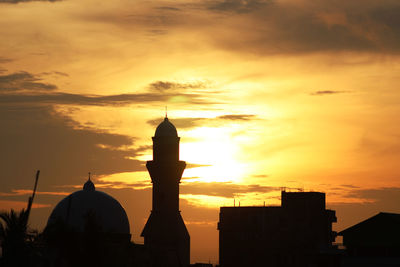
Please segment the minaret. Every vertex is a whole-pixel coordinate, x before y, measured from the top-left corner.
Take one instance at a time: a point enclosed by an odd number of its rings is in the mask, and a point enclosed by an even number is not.
[[[190,263],[190,237],[180,213],[179,206],[179,185],[186,163],[179,160],[179,139],[175,126],[170,122],[166,116],[163,122],[157,127],[153,141],[153,160],[147,162],[146,166],[150,174],[153,186],[152,210],[149,218],[140,236],[144,237],[144,245],[149,249],[152,263],[151,266],[180,266],[187,267]]]

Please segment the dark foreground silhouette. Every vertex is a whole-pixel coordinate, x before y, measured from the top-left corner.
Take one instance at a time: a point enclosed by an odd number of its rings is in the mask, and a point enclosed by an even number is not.
[[[130,241],[131,237],[128,217],[122,205],[110,195],[97,190],[90,177],[81,190],[71,194],[59,202],[50,215],[47,225],[42,234],[28,228],[29,215],[35,195],[39,174],[38,170],[33,192],[28,201],[27,209],[0,213],[0,238],[2,249],[0,266],[69,267],[107,267],[186,267],[190,266],[210,267],[210,264],[190,264],[190,237],[179,210],[179,185],[186,163],[179,160],[179,138],[175,126],[165,117],[156,130],[153,140],[153,160],[146,163],[153,185],[153,195],[152,210],[142,233],[144,244],[135,244]],[[400,214],[381,213],[341,232],[344,242],[345,248],[341,248],[334,244],[336,234],[332,229],[332,223],[336,222],[335,211],[325,209],[325,194],[318,192],[282,192],[282,205],[278,207],[221,207],[218,226],[219,234],[219,253],[220,267],[264,266],[269,267],[367,267],[400,266]]]

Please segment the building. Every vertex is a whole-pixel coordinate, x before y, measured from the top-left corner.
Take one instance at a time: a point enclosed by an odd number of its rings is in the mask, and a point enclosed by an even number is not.
[[[125,211],[118,201],[106,193],[96,190],[95,186],[90,179],[84,184],[83,189],[75,192],[69,195],[59,202],[53,210],[48,220],[47,225],[43,233],[46,246],[45,256],[48,266],[127,266],[134,263],[135,251],[134,246],[130,241],[131,237],[130,230],[129,221]]]
[[[124,209],[118,201],[104,192],[96,190],[94,184],[90,179],[84,184],[83,189],[75,192],[69,195],[59,202],[53,210],[48,220],[47,226],[50,226],[62,222],[66,224],[70,228],[74,229],[78,232],[84,232],[85,226],[92,215],[102,232],[118,236],[118,239],[129,241],[131,237],[130,232],[129,220]]]
[[[125,210],[118,201],[106,193],[96,190],[94,184],[90,179],[84,184],[83,189],[71,194],[59,202],[52,212],[48,220],[44,235],[49,248],[47,252],[50,266],[136,266],[157,267],[162,266],[187,267],[190,263],[190,237],[179,210],[179,185],[186,163],[179,160],[179,138],[175,126],[166,118],[158,125],[153,138],[153,160],[147,162],[146,166],[150,174],[153,185],[153,197],[151,214],[141,234],[144,238],[144,245],[132,244],[129,223]]]
[[[219,261],[221,267],[246,266],[288,266],[292,267],[303,266],[337,266],[338,259],[333,244],[336,234],[332,229],[332,223],[336,221],[335,211],[325,209],[325,194],[317,192],[281,192],[281,206],[235,207],[220,207],[220,219],[218,224],[219,236]]]
[[[343,237],[343,244],[346,249],[346,255],[343,259],[342,266],[367,266],[365,267],[374,266],[400,266],[400,214],[386,213],[382,212],[340,232],[339,235]]]
[[[179,160],[179,139],[175,126],[165,117],[164,121],[157,127],[153,140],[153,160],[147,162],[146,166],[150,174],[153,185],[153,189],[152,210],[147,222],[141,234],[144,238],[144,245],[149,251],[152,260],[151,266],[189,266],[190,262],[190,237],[183,220],[179,208],[179,185],[186,163]]]

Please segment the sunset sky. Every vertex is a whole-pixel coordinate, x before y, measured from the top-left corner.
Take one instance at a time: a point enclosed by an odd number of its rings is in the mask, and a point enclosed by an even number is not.
[[[168,106],[168,116],[181,137],[180,158],[189,164],[182,178],[180,207],[191,236],[191,262],[218,262],[218,232],[216,228],[220,206],[233,205],[234,199],[242,205],[280,205],[280,189],[327,192],[327,207],[336,210],[338,219],[334,229],[341,230],[381,211],[400,212],[400,0],[177,0],[173,1],[139,0],[70,0],[54,1],[0,0],[0,209],[21,208],[25,206],[33,185],[36,170],[42,170],[30,224],[34,228],[43,229],[55,204],[68,194],[81,188],[90,171],[98,190],[105,191],[120,201],[129,216],[133,242],[143,242],[140,235],[151,209],[151,182],[144,163],[152,158],[151,139]]]

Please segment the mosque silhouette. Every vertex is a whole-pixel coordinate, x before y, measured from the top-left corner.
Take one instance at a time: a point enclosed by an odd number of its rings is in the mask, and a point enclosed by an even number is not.
[[[65,247],[53,241],[52,263],[56,265],[60,263],[71,265],[87,262],[86,258],[94,257],[99,260],[95,264],[111,266],[126,265],[130,263],[136,266],[190,266],[190,237],[179,210],[179,185],[186,163],[179,160],[179,144],[180,138],[174,125],[165,117],[164,121],[160,123],[156,129],[153,139],[153,160],[147,162],[146,166],[149,172],[153,184],[152,205],[151,213],[141,235],[144,239],[144,245],[133,245],[129,246],[131,237],[128,218],[125,211],[118,201],[106,193],[95,190],[95,186],[90,179],[85,183],[82,190],[72,193],[58,203],[50,215],[45,232],[51,241],[65,229],[69,229],[73,237],[70,241],[80,248],[74,252],[78,262],[65,257]],[[103,253],[90,256],[90,248],[84,246],[87,241],[91,241],[103,247],[96,249]],[[92,240],[85,240],[89,236],[92,231]]]

